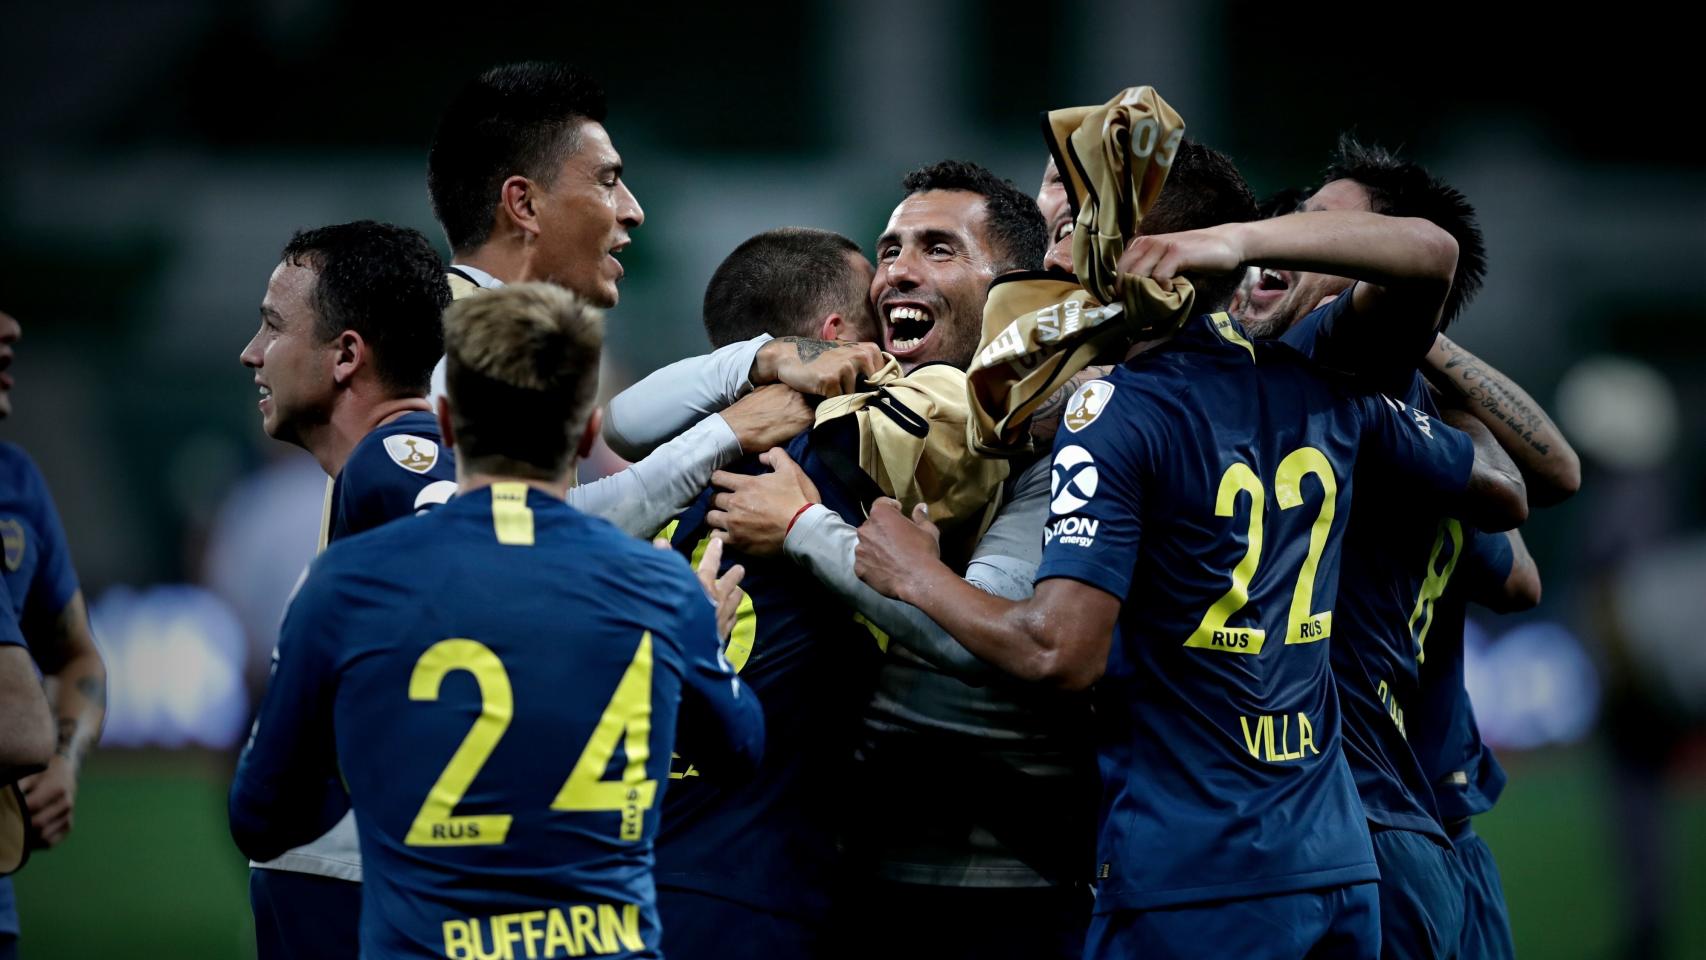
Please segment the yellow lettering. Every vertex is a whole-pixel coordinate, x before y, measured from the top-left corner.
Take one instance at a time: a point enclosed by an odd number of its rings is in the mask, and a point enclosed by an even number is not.
[[[447,920],[442,925],[445,956],[450,960],[471,960],[472,952],[470,941],[469,922],[465,920]]]
[[[559,948],[567,955],[578,956],[581,951],[577,950],[568,925],[560,909],[553,908],[548,913],[546,919],[546,929],[545,956],[550,957],[556,956]]]
[[[1307,749],[1319,756],[1320,750],[1314,743],[1312,726],[1306,714],[1299,712],[1298,714],[1300,725],[1299,756],[1302,756],[1302,750]]]
[[[610,952],[600,946],[595,932],[596,916],[592,908],[584,905],[575,905],[570,908],[570,921],[573,928],[576,944],[573,955],[578,956],[583,954],[589,947],[600,952]]]
[[[513,924],[519,919],[519,915],[513,913],[492,917],[493,932],[493,943],[494,949],[501,948],[503,960],[514,960],[513,944],[520,942],[520,933],[513,929]]]
[[[1248,722],[1249,717],[1240,715],[1240,723],[1247,750],[1253,758],[1260,759],[1259,745],[1261,726],[1260,720],[1258,720],[1256,735],[1252,736]]]
[[[1289,742],[1289,714],[1282,716],[1282,728],[1281,743],[1282,751],[1281,760],[1289,760],[1301,758],[1303,755],[1301,751],[1293,752],[1284,750]]]
[[[644,948],[638,929],[638,909],[636,905],[625,905],[620,918],[614,905],[608,904],[601,904],[597,907],[601,934],[607,952],[616,952],[618,939],[627,949],[636,951]]]
[[[535,943],[544,937],[544,932],[537,927],[537,923],[545,918],[545,913],[541,911],[534,911],[520,915],[520,921],[525,944],[526,956],[529,960],[536,960],[538,955]]]
[[[1271,716],[1264,715],[1260,722],[1264,732],[1266,753],[1266,760],[1273,763],[1279,759],[1276,752],[1274,737],[1274,727]]]
[[[478,920],[470,920],[470,928],[472,947],[471,960],[504,960],[502,949],[498,942],[494,931],[492,951],[487,951],[484,942],[484,925]]]

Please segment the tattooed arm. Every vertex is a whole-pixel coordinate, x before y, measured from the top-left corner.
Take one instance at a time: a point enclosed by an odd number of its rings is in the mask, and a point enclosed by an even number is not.
[[[1441,333],[1427,356],[1423,371],[1442,392],[1447,405],[1462,406],[1487,425],[1527,479],[1530,502],[1537,507],[1552,506],[1572,496],[1580,486],[1580,463],[1577,455],[1545,411],[1518,384]]]
[[[58,740],[47,770],[22,781],[34,825],[49,848],[61,842],[72,828],[78,775],[83,758],[99,737],[106,709],[106,671],[93,640],[83,595],[79,590],[53,621],[33,630],[26,620],[26,633],[46,677],[52,682],[50,702],[57,724]]]
[[[1104,377],[1113,369],[1113,365],[1096,365],[1087,367],[1071,378],[1033,413],[1031,418],[1030,435],[1033,441],[1040,449],[1047,450],[1052,445],[1068,400],[1084,383]]]

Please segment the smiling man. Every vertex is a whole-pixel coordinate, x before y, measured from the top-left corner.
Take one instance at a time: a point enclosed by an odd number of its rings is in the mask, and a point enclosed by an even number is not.
[[[455,491],[454,459],[425,400],[430,372],[443,351],[441,312],[451,299],[440,259],[424,236],[413,230],[369,220],[298,232],[286,246],[262,300],[260,326],[239,357],[254,373],[263,428],[269,436],[305,448],[331,479],[320,536],[322,546],[445,502]],[[347,816],[324,837],[253,867],[250,887],[260,959],[356,957],[362,872],[354,820]]]

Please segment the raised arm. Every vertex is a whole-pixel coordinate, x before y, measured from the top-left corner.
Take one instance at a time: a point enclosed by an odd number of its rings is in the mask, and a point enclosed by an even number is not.
[[[1580,487],[1581,469],[1577,454],[1542,407],[1513,380],[1441,333],[1427,355],[1425,371],[1433,384],[1441,390],[1445,404],[1465,408],[1489,428],[1526,478],[1530,505],[1537,507],[1553,506],[1574,495]]]

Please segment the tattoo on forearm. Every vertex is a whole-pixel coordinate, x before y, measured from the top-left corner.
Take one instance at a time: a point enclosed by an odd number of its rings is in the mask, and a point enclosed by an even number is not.
[[[844,344],[834,341],[829,341],[811,338],[791,337],[778,338],[783,342],[792,344],[798,356],[802,363],[810,363],[826,352],[841,348]]]
[[[1493,419],[1501,423],[1539,454],[1551,453],[1551,445],[1538,437],[1553,430],[1548,418],[1519,393],[1514,391],[1499,377],[1490,375],[1481,361],[1452,344],[1447,347],[1450,357],[1442,368],[1449,373],[1451,384],[1463,398],[1477,405]]]
[[[61,716],[58,720],[58,729],[55,753],[59,756],[66,759],[72,759],[72,748],[79,726],[77,718]]]

